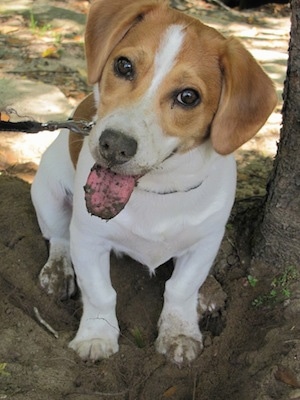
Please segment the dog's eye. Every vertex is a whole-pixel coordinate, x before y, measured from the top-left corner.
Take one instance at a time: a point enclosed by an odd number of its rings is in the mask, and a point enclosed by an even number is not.
[[[186,88],[179,93],[177,94],[176,99],[177,104],[178,104],[185,107],[193,107],[197,106],[200,102],[200,94],[196,90],[188,88]]]
[[[118,76],[123,78],[127,80],[132,80],[134,77],[134,69],[133,65],[131,61],[125,57],[121,57],[117,59],[116,59],[114,64],[114,68],[115,72]]]

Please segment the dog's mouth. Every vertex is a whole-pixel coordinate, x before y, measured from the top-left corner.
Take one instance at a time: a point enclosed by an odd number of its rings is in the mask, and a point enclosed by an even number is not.
[[[128,202],[136,184],[141,175],[136,176],[130,175],[123,175],[116,173],[97,164],[95,164],[92,168],[87,180],[86,186],[84,186],[86,206],[89,213],[102,219],[108,220],[113,218],[120,213],[127,203]]]

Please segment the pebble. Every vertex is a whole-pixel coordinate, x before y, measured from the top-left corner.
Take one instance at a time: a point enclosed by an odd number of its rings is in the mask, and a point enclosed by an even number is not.
[[[300,400],[300,389],[295,389],[297,390],[294,390],[290,393],[289,398],[289,399]]]

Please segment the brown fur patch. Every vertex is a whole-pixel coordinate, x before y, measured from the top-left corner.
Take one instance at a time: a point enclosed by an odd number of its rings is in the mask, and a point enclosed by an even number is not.
[[[91,121],[96,113],[96,108],[93,94],[91,94],[84,98],[84,99],[77,107],[72,118],[76,121]],[[77,164],[79,155],[83,144],[84,137],[80,134],[70,131],[69,136],[69,149],[72,162],[75,169]]]

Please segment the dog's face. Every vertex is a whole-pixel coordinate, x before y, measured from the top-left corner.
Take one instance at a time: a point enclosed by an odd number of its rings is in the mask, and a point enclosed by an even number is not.
[[[190,44],[198,37],[196,31],[181,24],[163,24],[158,15],[152,14],[149,18],[135,26],[113,50],[105,64],[98,88],[100,94],[99,111],[99,120],[91,138],[91,150],[96,160],[105,165],[110,162],[103,155],[99,141],[104,132],[120,132],[136,141],[136,153],[125,164],[111,165],[112,169],[128,174],[140,174],[154,168],[176,151],[186,151],[199,144],[207,137],[212,119],[217,109],[221,92],[221,72],[215,47],[210,48],[208,39],[203,42],[200,48]],[[214,40],[215,32],[202,26],[204,35]],[[197,68],[202,63],[202,69]]]
[[[158,1],[123,1],[120,10],[110,10],[109,2],[94,0],[87,23],[86,45],[89,79],[94,84],[98,103],[98,120],[90,136],[90,150],[97,163],[124,175],[139,175],[155,168],[174,153],[188,151],[210,137],[216,151],[222,154],[228,154],[252,137],[265,121],[275,104],[276,100],[271,82],[252,57],[235,39],[226,39],[215,30],[190,17],[169,9]]]

